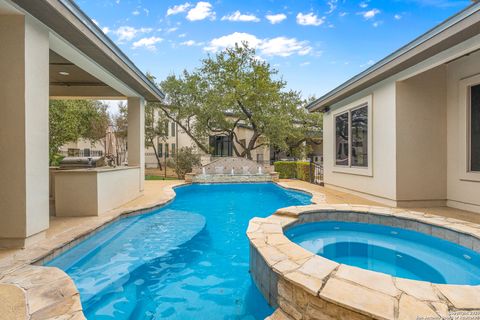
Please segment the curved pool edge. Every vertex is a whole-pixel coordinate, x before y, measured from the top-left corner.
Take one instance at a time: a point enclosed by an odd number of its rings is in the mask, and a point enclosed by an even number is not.
[[[156,200],[130,207],[124,206],[112,210],[99,217],[95,224],[90,224],[86,229],[65,239],[61,238],[49,246],[35,246],[25,249],[21,253],[11,256],[4,265],[0,262],[0,298],[7,303],[12,313],[8,315],[0,314],[0,319],[22,319],[26,318],[51,319],[58,317],[80,320],[85,319],[78,290],[73,280],[62,270],[55,267],[43,266],[43,264],[71,248],[80,242],[92,236],[106,227],[119,220],[131,216],[145,214],[163,207],[172,202],[176,198],[175,188],[191,184],[179,179],[178,183],[161,187],[167,199]],[[15,288],[17,295],[13,299],[10,295],[11,289]]]
[[[280,209],[274,214],[266,218],[252,218],[246,233],[250,243],[250,268],[253,279],[259,289],[272,306],[278,308],[272,318],[277,319],[321,318],[326,316],[332,319],[414,319],[418,316],[441,318],[448,316],[449,312],[470,312],[480,309],[480,286],[454,285],[443,285],[420,281],[397,278],[386,274],[337,263],[314,254],[291,241],[285,236],[284,231],[293,226],[311,222],[330,220],[353,222],[366,222],[399,227],[426,233],[430,227],[430,234],[469,247],[478,252],[480,251],[480,225],[460,220],[448,218],[402,209],[356,205],[345,205],[312,204],[314,205],[289,207]]]

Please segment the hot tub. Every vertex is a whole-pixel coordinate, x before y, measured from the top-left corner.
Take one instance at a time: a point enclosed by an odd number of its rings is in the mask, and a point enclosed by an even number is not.
[[[289,239],[310,251],[328,259],[341,263],[365,269],[389,274],[393,276],[442,284],[475,285],[480,284],[480,254],[470,249],[449,241],[419,232],[393,227],[375,224],[337,221],[324,221],[305,224],[288,229],[286,234]]]
[[[405,319],[478,318],[480,307],[480,225],[460,220],[400,209],[341,204],[337,205],[318,204],[283,208],[268,218],[251,219],[247,233],[250,243],[250,270],[255,283],[269,303],[276,308],[273,318],[338,319]]]

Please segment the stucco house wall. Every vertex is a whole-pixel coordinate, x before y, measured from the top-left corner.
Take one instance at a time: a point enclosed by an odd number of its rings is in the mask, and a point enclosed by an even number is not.
[[[325,185],[335,188],[344,189],[354,193],[360,193],[364,196],[375,200],[379,198],[385,202],[390,203],[396,199],[396,185],[395,181],[396,161],[395,121],[396,117],[395,106],[395,83],[391,81],[384,81],[372,87],[362,91],[338,103],[331,106],[330,111],[324,114],[323,122],[324,130],[323,146],[324,164],[324,175]],[[334,115],[337,113],[355,106],[355,102],[370,95],[372,100],[372,111],[368,118],[372,123],[372,142],[372,152],[369,162],[371,173],[353,169],[348,172],[342,172],[342,168],[335,165],[335,138]]]
[[[477,51],[467,56],[461,58],[448,64],[446,80],[447,86],[447,130],[448,134],[447,139],[447,205],[458,208],[480,212],[480,172],[476,180],[469,180],[461,175],[464,171],[463,158],[460,156],[466,152],[462,146],[462,137],[466,132],[465,121],[461,117],[461,110],[466,107],[461,104],[460,86],[459,84],[462,79],[466,79],[476,75],[480,75],[480,52]]]
[[[446,65],[442,65],[402,81],[396,81],[396,121],[395,125],[396,135],[396,179],[397,189],[396,199],[402,206],[414,206],[423,205],[427,200],[429,205],[445,205],[446,193],[446,153],[447,149],[446,134]]]

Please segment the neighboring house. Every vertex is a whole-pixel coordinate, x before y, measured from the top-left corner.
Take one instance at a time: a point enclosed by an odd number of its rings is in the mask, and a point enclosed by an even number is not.
[[[324,178],[326,186],[347,190],[389,205],[411,207],[445,205],[480,212],[480,3],[476,3],[426,33],[309,105],[308,110],[324,112]]]
[[[213,134],[209,136],[209,146],[212,154],[206,153],[200,149],[184,130],[182,130],[174,121],[168,121],[165,125],[165,132],[168,132],[166,137],[156,137],[156,145],[157,151],[161,159],[162,164],[170,159],[173,160],[177,151],[184,147],[193,147],[201,155],[202,163],[209,163],[213,157],[222,157],[235,156],[233,149],[233,143],[241,151],[240,145],[232,140],[230,136],[222,134]],[[252,151],[252,159],[258,162],[270,162],[270,147],[266,146],[262,146]],[[239,141],[244,140],[248,142],[253,134],[252,130],[246,126],[240,126],[236,131]],[[152,147],[147,147],[145,161],[147,167],[156,167],[158,166],[154,151]],[[262,143],[264,139],[260,138],[257,141],[258,145]],[[156,114],[157,120],[161,110]]]

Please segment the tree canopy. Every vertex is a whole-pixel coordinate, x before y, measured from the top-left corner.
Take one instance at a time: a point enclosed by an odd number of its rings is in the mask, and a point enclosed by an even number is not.
[[[252,158],[252,151],[265,145],[272,145],[281,150],[289,151],[294,143],[302,144],[305,140],[305,133],[316,132],[313,128],[321,124],[319,115],[307,113],[304,109],[305,101],[303,101],[299,92],[287,89],[287,83],[279,76],[278,71],[265,61],[258,58],[254,49],[243,43],[202,60],[201,66],[191,72],[185,70],[181,75],[171,75],[161,82],[160,86],[167,96],[165,104],[159,105],[169,119],[173,120],[188,134],[201,150],[210,154],[208,139],[209,134],[228,135],[234,141],[233,150],[236,156]],[[248,127],[252,132],[252,136],[245,140],[238,137],[238,127]]]
[[[76,141],[81,138],[92,142],[93,143],[105,138],[105,133],[110,121],[106,106],[97,101],[87,100],[51,100],[49,107],[49,151],[50,159],[52,162],[60,147],[66,143]]]

